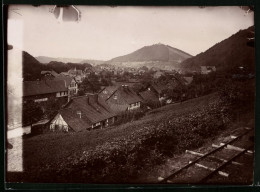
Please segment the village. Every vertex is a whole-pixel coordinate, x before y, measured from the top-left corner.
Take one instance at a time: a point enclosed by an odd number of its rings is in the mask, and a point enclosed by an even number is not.
[[[6,179],[7,183],[54,183],[83,184],[236,184],[252,185],[254,177],[256,81],[254,7],[250,6],[190,7],[117,6],[31,5],[11,5],[7,7],[7,38],[5,44],[5,125]]]
[[[120,119],[126,114],[132,115],[143,114],[147,111],[168,104],[179,102],[188,98],[184,90],[192,83],[194,74],[206,75],[216,71],[216,68],[211,66],[202,66],[201,71],[186,75],[182,75],[176,71],[168,71],[153,67],[153,68],[142,67],[138,69],[132,68],[116,68],[108,64],[103,64],[92,67],[87,67],[83,70],[71,69],[67,72],[58,73],[54,71],[41,71],[41,75],[37,81],[23,81],[22,112],[23,116],[22,123],[18,123],[13,120],[8,124],[10,137],[19,136],[26,134],[37,134],[48,131],[77,132],[108,127]]]

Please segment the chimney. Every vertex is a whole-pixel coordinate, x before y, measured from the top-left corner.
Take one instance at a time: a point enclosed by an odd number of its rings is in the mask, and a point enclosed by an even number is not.
[[[98,94],[97,94],[95,95],[94,96],[95,100],[97,104],[99,104],[98,99]]]
[[[77,115],[79,115],[80,120],[81,118],[81,111],[77,111]]]
[[[87,104],[90,105],[89,96],[87,96],[86,100],[87,98]]]

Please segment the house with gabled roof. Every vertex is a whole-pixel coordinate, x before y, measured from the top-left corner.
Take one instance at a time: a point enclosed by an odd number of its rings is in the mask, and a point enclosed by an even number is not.
[[[111,125],[115,122],[116,118],[116,114],[112,111],[103,99],[102,99],[97,95],[91,95],[83,96],[72,98],[68,104],[58,112],[58,113],[50,122],[50,130],[53,131],[66,131],[64,132],[73,131],[77,132],[81,131],[107,127]]]
[[[80,70],[77,70],[76,67],[74,69],[70,69],[68,72],[69,76],[74,78],[75,79],[77,83],[81,83],[86,76],[84,71]]]
[[[51,98],[57,98],[55,99],[66,97],[68,97],[68,90],[66,86],[66,82],[63,80],[46,80],[44,81],[24,81],[23,84],[23,102],[31,101],[38,102],[42,102],[47,101]]]
[[[125,85],[120,85],[122,86],[110,86],[106,87],[102,90],[101,90],[99,94],[100,98],[104,99],[104,100],[108,105],[115,113],[119,114],[123,112],[131,111],[135,110],[140,109],[142,100],[129,86]]]
[[[65,87],[66,87],[68,91],[68,95],[69,97],[77,95],[78,91],[78,84],[75,79],[76,78],[74,78],[67,76],[60,75],[54,78],[56,79],[53,80],[63,80],[65,83]]]
[[[165,96],[164,91],[168,89],[168,86],[164,84],[162,84],[155,82],[150,83],[147,87],[146,87],[144,91],[138,93],[142,98],[143,100],[148,101],[157,102],[163,100]]]

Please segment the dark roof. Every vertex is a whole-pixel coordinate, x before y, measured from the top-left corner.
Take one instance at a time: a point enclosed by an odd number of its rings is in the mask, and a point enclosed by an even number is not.
[[[73,79],[72,77],[61,75],[58,76],[54,78],[56,79],[53,80],[62,80],[66,83],[66,87],[68,87],[71,83]]]
[[[125,111],[127,111],[126,110],[130,103],[131,104],[139,102],[142,102],[142,98],[137,95],[129,86],[109,86],[105,88],[99,93],[100,98],[103,98],[112,110],[118,113]]]
[[[41,73],[42,75],[50,73],[48,74],[50,74],[54,76],[55,77],[59,75],[59,74],[52,70],[53,71],[41,71]]]
[[[153,91],[147,90],[146,91],[140,92],[139,91],[139,95],[144,99],[142,100],[149,101],[155,101],[155,102],[159,101],[159,99]]]
[[[83,74],[82,70],[77,70],[75,67],[74,69],[70,69],[68,72],[69,74],[74,75],[82,75]]]
[[[124,85],[120,86],[110,95],[110,97],[105,101],[111,100],[115,95],[117,98],[118,99],[112,99],[116,101],[115,102],[115,103],[122,104],[130,104],[138,102],[143,100],[128,86],[122,86]]]
[[[154,88],[156,92],[160,94],[161,92],[162,94],[162,91],[167,89],[167,86],[162,84],[156,83],[154,82],[153,84],[152,82],[150,86]]]
[[[86,116],[82,114],[81,118],[79,118],[79,114],[76,113],[79,111],[75,110],[64,108],[65,109],[61,109],[60,112],[59,112],[64,120],[69,126],[71,128],[75,131],[77,132],[83,130],[84,130],[91,127],[91,123]]]
[[[101,98],[105,100],[109,98],[119,87],[120,86],[108,86],[106,87],[102,90],[100,91],[99,96]]]
[[[66,107],[60,110],[60,113],[64,119],[69,125],[73,130],[78,131],[88,128],[93,124],[110,118],[116,116],[116,115],[102,99],[97,96],[99,95],[89,95],[87,96],[83,96],[74,98],[70,101]],[[81,112],[81,119],[79,115],[79,114],[76,113]]]
[[[39,95],[43,94],[54,93],[63,91],[67,91],[67,89],[65,85],[65,81],[63,80],[47,80],[43,81],[24,81],[23,84],[23,96],[28,96]]]

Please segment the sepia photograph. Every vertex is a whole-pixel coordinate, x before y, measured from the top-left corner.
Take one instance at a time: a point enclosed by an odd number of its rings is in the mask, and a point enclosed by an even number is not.
[[[254,184],[255,146],[255,108],[256,90],[254,6],[101,6],[79,5],[30,5],[15,4],[6,6],[6,52],[5,129],[5,183],[12,183],[128,184],[164,184],[168,186],[185,184],[200,185],[243,185],[248,186]]]

